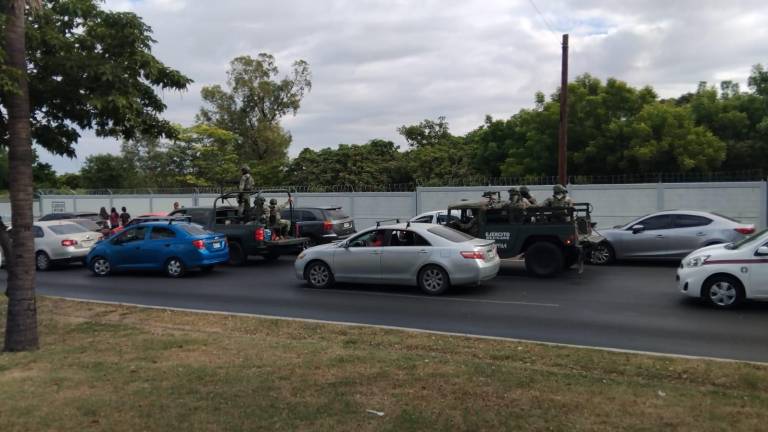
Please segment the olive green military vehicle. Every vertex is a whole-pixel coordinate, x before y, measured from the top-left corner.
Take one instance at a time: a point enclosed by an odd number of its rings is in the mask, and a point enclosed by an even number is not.
[[[273,189],[245,192],[236,191],[222,194],[215,199],[212,207],[195,207],[183,208],[174,211],[168,216],[188,216],[193,223],[197,223],[214,232],[225,234],[229,243],[230,259],[230,265],[241,265],[245,264],[249,256],[258,255],[270,260],[275,259],[284,254],[295,254],[304,249],[310,239],[296,235],[296,225],[290,191],[282,189]],[[265,196],[285,195],[289,198],[287,210],[291,228],[285,237],[278,240],[273,239],[268,220],[269,216],[267,207],[259,208],[256,203],[266,201]],[[238,214],[240,201],[245,199],[250,200],[254,203],[245,215]]]
[[[459,219],[448,223],[449,226],[476,237],[495,241],[500,259],[520,257],[524,259],[527,272],[538,277],[551,277],[577,264],[582,272],[584,259],[591,247],[601,241],[602,237],[592,231],[593,225],[591,221],[591,205],[586,203],[576,203],[571,207],[539,207],[515,208],[508,205],[487,192],[479,202],[462,201],[448,207],[448,213],[459,215]]]

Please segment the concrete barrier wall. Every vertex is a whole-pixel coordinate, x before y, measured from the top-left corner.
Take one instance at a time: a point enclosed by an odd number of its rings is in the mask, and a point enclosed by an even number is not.
[[[0,199],[0,216],[6,224],[10,224],[11,220],[11,207],[10,203],[7,198],[2,198],[4,199]],[[40,217],[39,208],[39,203],[36,199],[33,203],[33,213],[35,218]]]
[[[627,223],[633,219],[660,210],[683,209],[711,211],[762,227],[767,226],[766,215],[768,208],[768,185],[764,182],[734,182],[729,183],[643,184],[601,185],[571,185],[568,192],[576,202],[590,202],[594,208],[593,218],[601,228]],[[507,187],[424,187],[415,192],[299,193],[294,195],[296,206],[340,206],[356,220],[356,225],[359,229],[373,225],[376,220],[399,218],[406,219],[423,212],[447,208],[449,204],[464,199],[478,200],[484,191],[491,190],[503,191],[502,195],[505,199]],[[119,208],[125,205],[131,215],[172,210],[173,202],[178,201],[183,207],[200,206],[211,206],[216,196],[212,194],[159,195],[43,196],[35,206],[36,215],[51,213],[56,209],[63,211],[98,211],[101,206]],[[541,201],[551,195],[552,186],[530,186],[532,194]],[[9,204],[0,202],[0,215],[10,215]],[[281,204],[286,196],[274,195]]]

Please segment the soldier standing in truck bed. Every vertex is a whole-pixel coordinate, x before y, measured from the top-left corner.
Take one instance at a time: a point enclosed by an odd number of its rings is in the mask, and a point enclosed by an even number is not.
[[[255,183],[253,177],[251,176],[249,167],[245,165],[241,167],[241,175],[238,192],[238,215],[242,217],[250,213],[250,193],[255,189]]]

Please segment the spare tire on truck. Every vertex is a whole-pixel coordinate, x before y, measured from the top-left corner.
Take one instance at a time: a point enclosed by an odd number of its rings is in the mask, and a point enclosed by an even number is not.
[[[560,273],[564,267],[564,258],[562,248],[550,242],[544,241],[538,241],[529,246],[525,253],[525,262],[526,270],[534,276],[543,278],[552,277]]]

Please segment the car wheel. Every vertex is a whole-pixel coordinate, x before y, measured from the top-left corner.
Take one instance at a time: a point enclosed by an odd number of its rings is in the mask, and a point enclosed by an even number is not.
[[[36,269],[39,271],[46,271],[50,269],[52,264],[50,257],[46,253],[41,251],[36,254]]]
[[[607,265],[613,263],[615,259],[615,252],[612,247],[608,242],[603,241],[594,246],[591,251],[589,260],[591,264],[600,265]]]
[[[745,298],[743,286],[739,280],[733,277],[724,275],[717,275],[705,281],[702,292],[702,296],[708,303],[717,308],[726,309],[732,308],[738,306]]]
[[[246,257],[243,249],[239,242],[231,242],[229,245],[229,264],[235,266],[243,266],[246,262]]]
[[[165,268],[166,275],[173,278],[177,278],[183,276],[185,272],[184,263],[178,258],[174,257],[169,259],[166,263]]]
[[[330,268],[329,268],[327,264],[321,261],[314,261],[308,265],[305,271],[305,278],[312,288],[322,289],[331,287],[334,283],[334,278]]]
[[[551,277],[556,275],[562,271],[564,266],[564,257],[561,248],[552,243],[546,242],[537,242],[530,246],[525,253],[525,262],[526,270],[531,274],[537,277]]]
[[[419,273],[418,278],[418,285],[422,291],[430,295],[440,295],[447,291],[450,287],[450,282],[449,277],[446,271],[440,267],[433,265],[424,267]]]
[[[213,271],[215,266],[213,265],[206,265],[200,267],[200,270],[205,273],[209,273]]]
[[[109,262],[106,258],[100,256],[96,256],[91,262],[91,271],[97,276],[106,276],[110,274],[111,270],[111,266]]]

